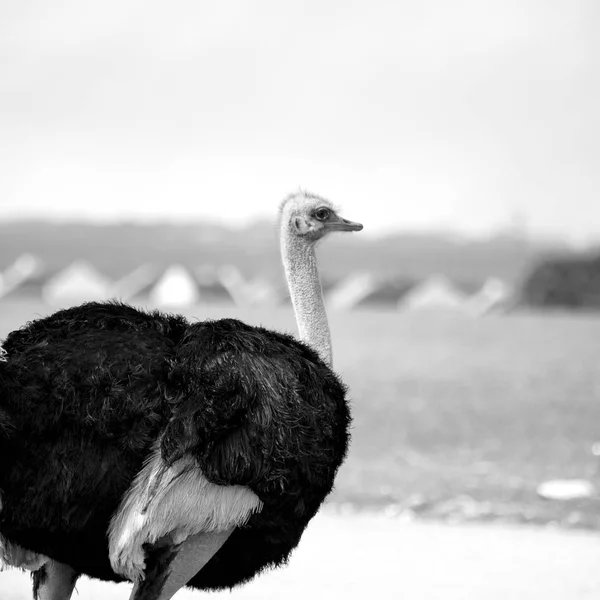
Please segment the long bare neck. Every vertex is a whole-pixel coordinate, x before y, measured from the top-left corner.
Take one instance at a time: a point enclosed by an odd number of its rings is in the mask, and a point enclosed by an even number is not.
[[[332,360],[331,340],[315,253],[313,244],[307,243],[296,235],[288,228],[284,226],[281,232],[281,248],[283,264],[297,323],[300,339],[315,349],[327,364],[331,366]]]

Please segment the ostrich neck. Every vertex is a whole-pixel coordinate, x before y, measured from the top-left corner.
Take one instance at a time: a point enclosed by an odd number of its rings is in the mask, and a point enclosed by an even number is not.
[[[284,228],[282,232],[281,247],[285,273],[296,318],[300,339],[315,349],[326,363],[332,365],[332,355],[330,333],[325,308],[315,252],[313,244],[309,244],[301,238]]]

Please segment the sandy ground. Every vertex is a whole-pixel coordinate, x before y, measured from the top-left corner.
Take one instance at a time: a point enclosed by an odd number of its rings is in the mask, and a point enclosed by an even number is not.
[[[521,599],[568,600],[600,598],[600,533],[528,528],[513,528],[495,525],[447,525],[435,523],[406,523],[375,516],[336,516],[324,514],[317,517],[310,526],[287,568],[269,573],[240,589],[210,595],[188,590],[179,592],[175,600],[209,597],[215,600],[256,600],[337,599],[418,600]],[[74,598],[85,600],[126,600],[131,586],[126,584],[114,585],[84,579],[79,582]],[[0,600],[18,600],[31,598],[28,574],[12,570],[0,573]]]

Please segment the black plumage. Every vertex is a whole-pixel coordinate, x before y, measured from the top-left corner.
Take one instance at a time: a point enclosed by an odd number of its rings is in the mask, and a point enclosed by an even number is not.
[[[119,581],[108,560],[107,528],[111,518],[156,441],[160,440],[162,456],[168,465],[184,455],[192,455],[208,480],[214,484],[248,486],[265,505],[244,527],[239,527],[190,584],[201,589],[228,588],[247,580],[266,567],[285,563],[309,522],[331,490],[335,475],[347,452],[350,419],[345,387],[314,350],[293,337],[229,319],[189,323],[184,317],[144,311],[119,303],[89,303],[36,320],[13,332],[5,339],[6,362],[0,362],[0,534],[11,542],[74,567],[76,571],[99,579]]]

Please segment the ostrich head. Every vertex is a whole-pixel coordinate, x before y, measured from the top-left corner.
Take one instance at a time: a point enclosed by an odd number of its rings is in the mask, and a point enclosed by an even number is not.
[[[362,224],[350,221],[341,217],[331,202],[316,195],[300,191],[298,193],[292,194],[285,198],[280,207],[279,216],[279,223],[281,228],[289,228],[289,232],[311,244],[319,240],[329,233],[336,231],[359,231],[363,229]]]
[[[330,332],[327,319],[315,251],[315,244],[330,232],[339,231],[360,231],[364,227],[359,223],[351,222],[339,216],[334,206],[328,201],[318,196],[300,191],[285,198],[280,206],[279,217],[281,254],[289,290],[296,318],[300,339],[317,351],[326,364],[331,365],[332,359]]]

